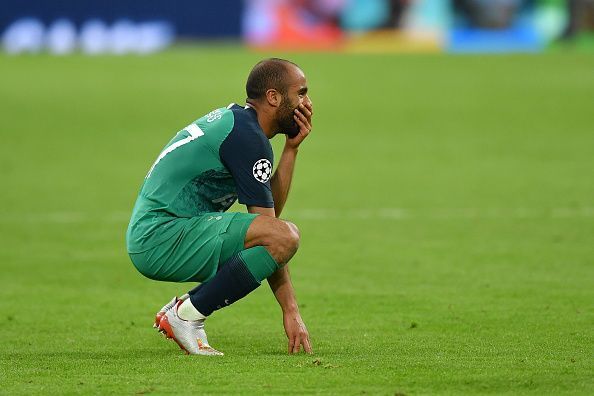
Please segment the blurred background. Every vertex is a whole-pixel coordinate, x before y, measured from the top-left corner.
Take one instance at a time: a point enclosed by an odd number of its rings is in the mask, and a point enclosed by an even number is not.
[[[0,29],[3,50],[11,54],[46,52],[59,55],[74,52],[90,54],[146,54],[162,50],[175,43],[196,40],[221,40],[244,43],[251,47],[262,49],[305,50],[324,50],[360,52],[535,52],[558,46],[568,46],[594,50],[594,0],[228,0],[196,3],[190,0],[175,0],[167,2],[151,0],[141,2],[133,0],[108,1],[70,0],[48,1],[32,0],[4,0],[0,12]]]

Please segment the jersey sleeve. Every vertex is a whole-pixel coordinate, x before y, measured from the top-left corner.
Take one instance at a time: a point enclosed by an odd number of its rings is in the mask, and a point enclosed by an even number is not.
[[[234,128],[220,146],[219,153],[222,162],[231,174],[236,185],[239,203],[251,206],[256,206],[269,208],[274,207],[274,202],[271,189],[270,181],[273,169],[273,153],[268,139],[259,132],[248,129]]]

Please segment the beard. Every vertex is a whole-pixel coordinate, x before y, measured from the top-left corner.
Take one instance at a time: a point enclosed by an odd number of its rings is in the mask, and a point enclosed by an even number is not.
[[[292,138],[298,135],[300,130],[299,125],[295,122],[294,117],[294,111],[297,107],[293,107],[288,97],[283,97],[282,103],[278,110],[278,115],[277,122],[280,133],[285,134],[290,138]]]

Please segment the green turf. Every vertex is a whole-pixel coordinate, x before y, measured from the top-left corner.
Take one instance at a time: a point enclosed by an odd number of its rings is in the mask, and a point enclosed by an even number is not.
[[[128,217],[143,176],[171,135],[190,121],[216,107],[244,99],[243,84],[250,66],[263,55],[232,49],[187,48],[149,57],[0,57],[0,259],[1,271],[0,296],[0,394],[100,393],[158,393],[487,394],[594,394],[594,55],[563,53],[533,56],[356,56],[336,54],[294,55],[308,75],[315,108],[314,131],[301,150],[291,196],[285,214],[303,231],[301,248],[291,265],[297,295],[316,350],[314,355],[287,356],[280,311],[267,287],[208,319],[209,341],[227,354],[222,358],[187,357],[150,327],[154,312],[174,295],[191,286],[152,282],[136,272],[126,256],[124,238]]]

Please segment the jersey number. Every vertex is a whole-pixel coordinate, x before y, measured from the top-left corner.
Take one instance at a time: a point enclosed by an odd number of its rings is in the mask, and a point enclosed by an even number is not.
[[[187,132],[191,135],[174,143],[161,152],[161,153],[151,167],[148,173],[145,178],[150,177],[155,167],[165,156],[173,151],[178,148],[204,135],[204,133],[198,125],[193,123],[182,130]]]

